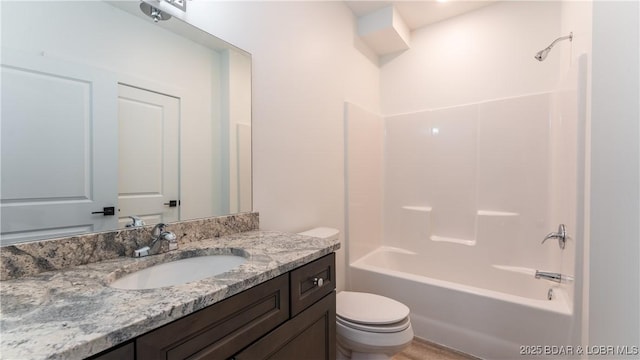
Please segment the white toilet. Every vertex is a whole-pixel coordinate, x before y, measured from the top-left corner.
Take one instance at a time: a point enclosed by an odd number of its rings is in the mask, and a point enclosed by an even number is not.
[[[409,307],[395,300],[375,294],[347,291],[343,291],[337,294],[336,305],[336,318],[337,346],[338,350],[337,359],[368,360],[387,360],[410,344],[414,336],[409,317]],[[316,228],[299,234],[323,238],[338,238],[339,230],[327,228]]]

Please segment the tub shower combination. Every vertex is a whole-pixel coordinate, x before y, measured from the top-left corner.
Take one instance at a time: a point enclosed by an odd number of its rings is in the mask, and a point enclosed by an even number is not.
[[[527,346],[570,345],[573,325],[575,241],[569,236],[576,223],[575,206],[576,170],[567,163],[576,162],[577,117],[572,111],[576,104],[567,93],[549,92],[385,117],[376,116],[348,102],[345,106],[347,156],[348,284],[351,290],[375,293],[398,300],[409,307],[416,336],[480,357],[494,359],[520,358]]]
[[[411,310],[411,319],[416,336],[487,359],[511,359],[519,356],[523,346],[552,345],[568,345],[568,334],[571,323],[571,306],[565,290],[560,286],[553,286],[534,278],[533,274],[529,269],[495,266],[483,269],[470,267],[461,260],[450,261],[446,269],[455,269],[444,274],[436,256],[427,256],[395,248],[381,247],[350,265],[351,283],[354,290],[370,292],[393,298],[407,305]],[[549,301],[549,292],[553,293]]]

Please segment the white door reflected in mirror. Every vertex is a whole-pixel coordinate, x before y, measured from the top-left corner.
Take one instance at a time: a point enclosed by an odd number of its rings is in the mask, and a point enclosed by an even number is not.
[[[180,98],[166,95],[155,92],[120,84],[118,102],[119,144],[118,148],[119,156],[118,187],[119,227],[123,229],[130,221],[129,216],[138,216],[148,225],[179,221],[179,146]]]
[[[58,237],[83,232],[108,230],[117,227],[117,216],[100,213],[106,207],[117,207],[117,180],[111,174],[117,173],[117,123],[113,121],[118,110],[113,100],[117,93],[115,74],[89,66],[3,49],[2,54],[2,117],[1,162],[2,184],[1,188],[2,208],[1,226],[3,243],[21,242],[47,237]]]

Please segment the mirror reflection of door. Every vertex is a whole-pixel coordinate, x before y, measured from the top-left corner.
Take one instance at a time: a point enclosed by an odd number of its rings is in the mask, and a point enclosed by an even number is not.
[[[118,184],[119,228],[131,222],[128,216],[137,216],[143,219],[146,224],[179,221],[179,143],[180,99],[152,91],[121,84],[118,87],[118,122],[119,126],[118,147],[119,159]]]
[[[117,141],[116,104],[113,100],[117,95],[116,78],[112,73],[88,66],[3,48],[2,55],[1,173],[1,241],[3,245],[17,242],[113,229],[117,222],[116,216],[100,213],[116,206],[117,183],[110,174],[117,171],[117,149],[113,144]]]

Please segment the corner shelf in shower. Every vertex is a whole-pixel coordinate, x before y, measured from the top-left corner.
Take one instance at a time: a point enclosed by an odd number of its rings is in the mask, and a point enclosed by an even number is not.
[[[509,212],[500,211],[486,210],[478,210],[477,213],[478,216],[489,216],[500,217],[515,216],[519,216],[519,213]]]
[[[446,242],[459,244],[469,246],[475,246],[476,244],[476,240],[459,239],[459,238],[446,237],[434,235],[431,235],[430,238],[431,241],[442,242]]]
[[[453,237],[434,235],[429,235],[429,230],[425,235],[432,241],[437,242],[443,242],[468,246],[475,246],[477,242],[476,239],[465,239]],[[485,218],[487,220],[490,218],[494,218],[498,220],[497,218],[512,217],[517,217],[521,214],[515,212],[488,210],[477,210],[476,216]],[[433,211],[433,208],[429,206],[413,205],[404,205],[402,209],[427,215]],[[429,224],[426,228],[430,229]]]
[[[426,212],[430,212],[432,211],[432,207],[424,206],[402,206],[403,209],[413,211]]]

